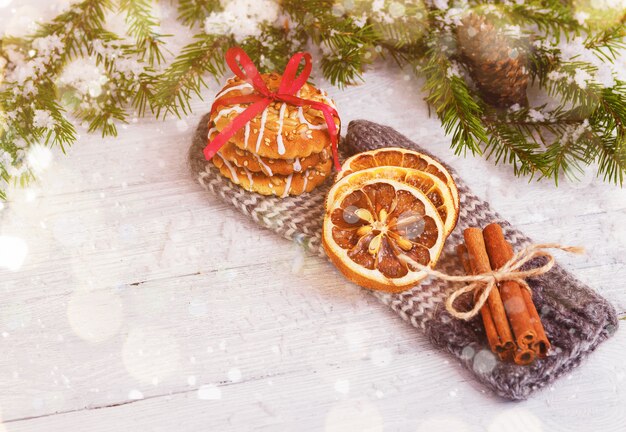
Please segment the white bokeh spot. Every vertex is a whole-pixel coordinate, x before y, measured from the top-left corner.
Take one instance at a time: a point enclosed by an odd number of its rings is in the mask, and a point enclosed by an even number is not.
[[[338,403],[331,408],[326,417],[324,432],[345,432],[349,431],[370,432],[383,432],[383,419],[376,405],[371,402],[363,400],[354,400],[350,399]]]
[[[501,412],[495,416],[487,428],[487,432],[542,432],[543,430],[540,420],[532,413],[528,410],[523,408],[512,408]]]
[[[180,371],[181,359],[180,349],[176,340],[168,332],[156,327],[147,327],[145,328],[136,328],[130,331],[122,349],[123,363],[129,374],[143,383],[152,384],[156,378],[160,382]]]
[[[218,400],[222,398],[222,393],[220,388],[212,384],[208,384],[200,387],[197,392],[197,398],[201,400]]]
[[[0,235],[0,268],[4,268],[11,271],[17,271],[22,267],[28,252],[28,247],[26,243],[23,239],[17,237],[4,235]]]
[[[123,319],[123,314],[122,303],[118,295],[108,290],[95,291],[77,292],[73,294],[68,303],[67,316],[71,327],[74,333],[81,338],[89,342],[96,343],[105,341],[117,334],[122,323]]]
[[[469,432],[469,426],[462,421],[451,416],[434,416],[428,418],[421,422],[419,424],[416,432]]]
[[[35,144],[30,147],[28,151],[27,159],[29,167],[36,173],[41,173],[47,169],[50,165],[53,159],[52,151],[47,147],[39,144]]]

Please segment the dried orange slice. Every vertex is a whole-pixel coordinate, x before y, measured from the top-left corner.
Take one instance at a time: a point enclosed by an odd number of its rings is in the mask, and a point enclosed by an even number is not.
[[[424,193],[414,186],[392,179],[369,179],[361,183],[354,184],[347,177],[340,182],[341,191],[327,206],[323,224],[322,243],[333,264],[348,278],[362,287],[390,292],[400,292],[420,282],[427,275],[405,259],[407,257],[423,265],[434,266],[443,248],[445,237],[445,228],[437,210]]]
[[[445,183],[436,176],[427,172],[408,168],[404,168],[396,166],[381,166],[360,170],[344,176],[341,181],[337,182],[330,190],[327,197],[326,206],[327,206],[346,190],[364,183],[372,179],[391,179],[411,185],[421,190],[435,207],[441,218],[444,223],[444,232],[446,236],[450,234],[456,225],[458,218],[458,208],[455,207],[453,197],[450,190]]]
[[[446,168],[440,163],[431,157],[421,153],[402,148],[387,147],[357,154],[347,159],[343,164],[342,169],[337,176],[336,181],[354,172],[378,166],[395,166],[415,169],[432,174],[444,182],[449,188],[453,198],[455,207],[458,212],[459,206],[459,195],[457,187],[452,177]]]

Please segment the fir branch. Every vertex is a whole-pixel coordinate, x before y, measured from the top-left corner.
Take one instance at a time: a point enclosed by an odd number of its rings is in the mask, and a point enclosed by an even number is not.
[[[626,49],[624,20],[600,31],[576,21],[572,4],[561,0],[499,1],[488,3],[472,0],[460,8],[490,14],[499,26],[520,30],[521,38],[511,37],[510,46],[528,52],[530,77],[559,104],[548,112],[545,106],[507,110],[490,107],[470,78],[473,66],[457,56],[455,29],[459,13],[435,8],[432,2],[406,2],[403,16],[392,17],[389,0],[373,11],[367,2],[338,2],[334,0],[280,0],[279,5],[287,21],[260,24],[253,36],[199,32],[162,74],[157,70],[164,61],[164,35],[159,34],[159,23],[152,13],[152,0],[82,0],[39,28],[34,35],[22,38],[0,37],[0,65],[11,78],[0,85],[0,178],[5,182],[23,183],[34,176],[27,162],[30,146],[43,143],[64,149],[75,141],[76,133],[64,110],[87,124],[89,131],[110,135],[117,134],[116,123],[126,121],[130,114],[143,115],[149,110],[159,116],[189,114],[192,98],[200,96],[207,76],[221,77],[224,71],[223,54],[234,43],[242,45],[263,72],[282,69],[292,53],[312,45],[321,49],[321,71],[334,85],[345,86],[361,81],[364,69],[376,59],[390,56],[401,66],[409,65],[418,75],[425,77],[426,100],[440,118],[456,152],[480,153],[497,163],[509,163],[516,174],[558,180],[562,174],[573,175],[585,164],[597,162],[599,175],[607,181],[622,184],[626,168],[626,85],[617,79],[611,89],[600,83],[599,68],[597,61],[586,62],[586,55],[564,61],[558,47],[558,39],[585,36],[583,46],[605,62],[614,62]],[[178,0],[179,21],[192,28],[200,26],[208,15],[219,22],[220,0]],[[101,87],[85,89],[81,81],[61,83],[60,78],[70,61],[90,58],[102,72]],[[107,13],[122,13],[126,20],[128,35],[135,39],[133,44],[124,43],[126,35],[115,35],[104,28]],[[16,61],[28,67],[19,70]]]
[[[624,178],[626,171],[626,139],[624,135],[612,137],[614,136],[602,135],[600,139],[595,141],[596,159],[598,166],[598,175],[603,177],[604,181],[611,182],[620,186],[624,184]]]
[[[287,14],[301,27],[305,29],[312,42],[323,48],[324,52],[321,63],[324,76],[334,85],[341,87],[354,84],[362,80],[363,67],[370,62],[372,50],[380,41],[379,37],[371,24],[357,25],[351,17],[343,15],[339,16],[333,13],[334,2],[330,0],[312,0],[305,3],[299,0],[283,0],[282,6]]]
[[[563,35],[568,39],[579,35],[582,30],[581,26],[574,17],[572,8],[566,4],[561,0],[544,0],[540,1],[514,2],[504,2],[502,7],[506,18],[511,20],[512,24],[523,26],[532,26],[537,28],[541,34],[553,36],[558,42]]]
[[[487,132],[481,118],[483,111],[479,100],[473,96],[464,79],[452,73],[452,66],[450,60],[440,45],[439,41],[431,41],[431,46],[427,55],[428,61],[420,70],[426,78],[424,89],[427,93],[426,101],[433,106],[442,123],[446,134],[452,134],[452,146],[458,155],[468,149],[473,153],[481,153],[480,144],[488,141]]]
[[[593,159],[590,154],[589,147],[598,137],[591,131],[586,129],[586,125],[582,122],[578,127],[570,129],[570,132],[564,134],[547,147],[545,154],[546,162],[546,169],[543,174],[543,178],[553,178],[557,187],[561,173],[575,177],[577,172],[582,172],[581,164],[589,164]]]
[[[163,73],[157,83],[154,98],[157,117],[164,116],[171,112],[178,116],[191,112],[190,101],[193,95],[201,97],[201,89],[207,86],[203,76],[208,73],[217,79],[224,71],[223,57],[228,47],[232,45],[231,37],[202,33],[195,36],[195,42],[184,47],[181,53]]]
[[[300,29],[290,29],[287,27],[277,27],[266,24],[262,26],[263,30],[260,37],[247,37],[240,45],[256,64],[261,72],[264,73],[283,70],[293,53],[305,50],[308,39],[307,33]]]
[[[60,62],[65,62],[72,57],[80,55],[81,51],[90,49],[90,42],[95,39],[94,32],[101,32],[104,26],[105,13],[113,8],[110,0],[85,0],[74,5],[65,12],[54,18],[51,22],[42,24],[37,32],[33,35],[33,39],[54,35],[61,37],[65,46],[65,50],[61,54]]]
[[[349,21],[345,21],[341,26],[327,33],[322,42],[329,52],[325,53],[322,58],[321,64],[323,74],[332,84],[341,87],[348,85],[353,85],[362,80],[362,72],[365,64],[369,63],[368,55],[371,55],[370,49],[375,38],[372,26],[368,25],[359,28]],[[314,38],[321,36],[314,34]]]
[[[193,27],[203,23],[204,19],[212,12],[221,10],[221,5],[219,0],[178,0],[178,19],[185,25],[189,27]]]
[[[282,0],[281,4],[284,11],[293,18],[301,25],[310,25],[317,21],[318,23],[322,17],[325,19],[332,15],[332,9],[335,4],[335,0],[309,0],[305,2],[301,0]]]
[[[128,31],[130,35],[135,37],[136,47],[140,60],[147,60],[150,65],[161,64],[164,60],[162,49],[164,43],[162,39],[164,35],[158,33],[155,29],[159,27],[159,23],[152,15],[152,0],[119,0],[119,9],[127,14],[125,18],[128,26]]]
[[[612,63],[616,60],[620,52],[626,49],[626,13],[619,23],[595,34],[593,33],[588,36],[584,44],[587,49],[593,50],[596,55],[602,60]]]
[[[47,128],[33,128],[35,140],[39,141],[43,137],[45,141],[46,145],[57,146],[65,153],[67,147],[74,143],[77,137],[75,129],[71,122],[67,119],[65,109],[57,102],[55,97],[58,91],[56,85],[50,80],[45,79],[39,82],[37,89],[38,98],[32,106],[35,109],[39,109],[50,114],[54,123],[53,127]]]
[[[363,67],[362,54],[359,50],[352,50],[338,55],[334,54],[324,55],[321,61],[322,70],[325,78],[329,80],[332,84],[342,88],[348,85],[354,85],[363,80],[361,71]]]
[[[155,111],[155,89],[159,80],[155,75],[153,70],[146,68],[146,70],[137,77],[136,86],[136,90],[132,98],[131,104],[136,110],[138,117],[142,117],[147,113],[148,107],[153,115]]]
[[[507,163],[513,166],[515,174],[533,177],[538,173],[543,173],[545,169],[545,163],[544,156],[541,151],[541,146],[533,136],[520,124],[492,123],[486,127],[490,137],[485,145],[484,152],[486,159],[493,157],[496,165],[500,163]]]

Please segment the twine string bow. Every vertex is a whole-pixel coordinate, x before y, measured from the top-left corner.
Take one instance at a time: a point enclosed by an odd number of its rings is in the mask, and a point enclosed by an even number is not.
[[[255,93],[229,97],[222,97],[213,102],[212,112],[219,106],[224,106],[240,104],[250,104],[245,110],[238,115],[205,147],[203,152],[206,160],[210,160],[231,137],[259,114],[263,112],[271,103],[277,101],[296,106],[303,106],[307,105],[322,112],[327,125],[331,141],[334,162],[336,170],[341,170],[338,155],[338,131],[333,118],[338,116],[336,110],[330,106],[320,102],[305,99],[295,96],[308,80],[312,69],[311,54],[304,52],[300,52],[293,55],[289,61],[283,73],[279,88],[274,93],[267,87],[261,75],[248,55],[240,47],[233,47],[228,50],[225,56],[226,63],[236,76],[254,87]],[[304,59],[304,66],[299,75],[298,68]]]
[[[443,273],[421,264],[404,255],[400,256],[402,259],[433,277],[450,282],[464,282],[468,284],[461,288],[454,290],[447,299],[445,305],[447,310],[453,317],[464,320],[469,320],[478,314],[488,299],[490,293],[500,282],[509,281],[514,281],[533,294],[525,278],[540,276],[551,270],[556,262],[554,258],[546,249],[557,249],[572,253],[580,254],[584,253],[584,249],[579,247],[563,246],[556,243],[531,244],[519,251],[499,269],[475,275],[456,276]],[[465,293],[481,293],[475,300],[473,307],[469,311],[458,310],[454,304],[457,299]],[[525,270],[521,268],[530,261],[538,257],[546,257],[548,261],[541,265]]]

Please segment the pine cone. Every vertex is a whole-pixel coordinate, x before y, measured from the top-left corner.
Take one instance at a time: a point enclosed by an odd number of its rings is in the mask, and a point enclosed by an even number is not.
[[[513,46],[509,37],[498,30],[485,16],[471,13],[465,17],[457,28],[457,36],[459,51],[463,61],[467,64],[472,78],[483,95],[485,101],[498,107],[508,107],[515,104],[528,105],[526,91],[529,80],[527,65],[527,57],[524,51]]]

